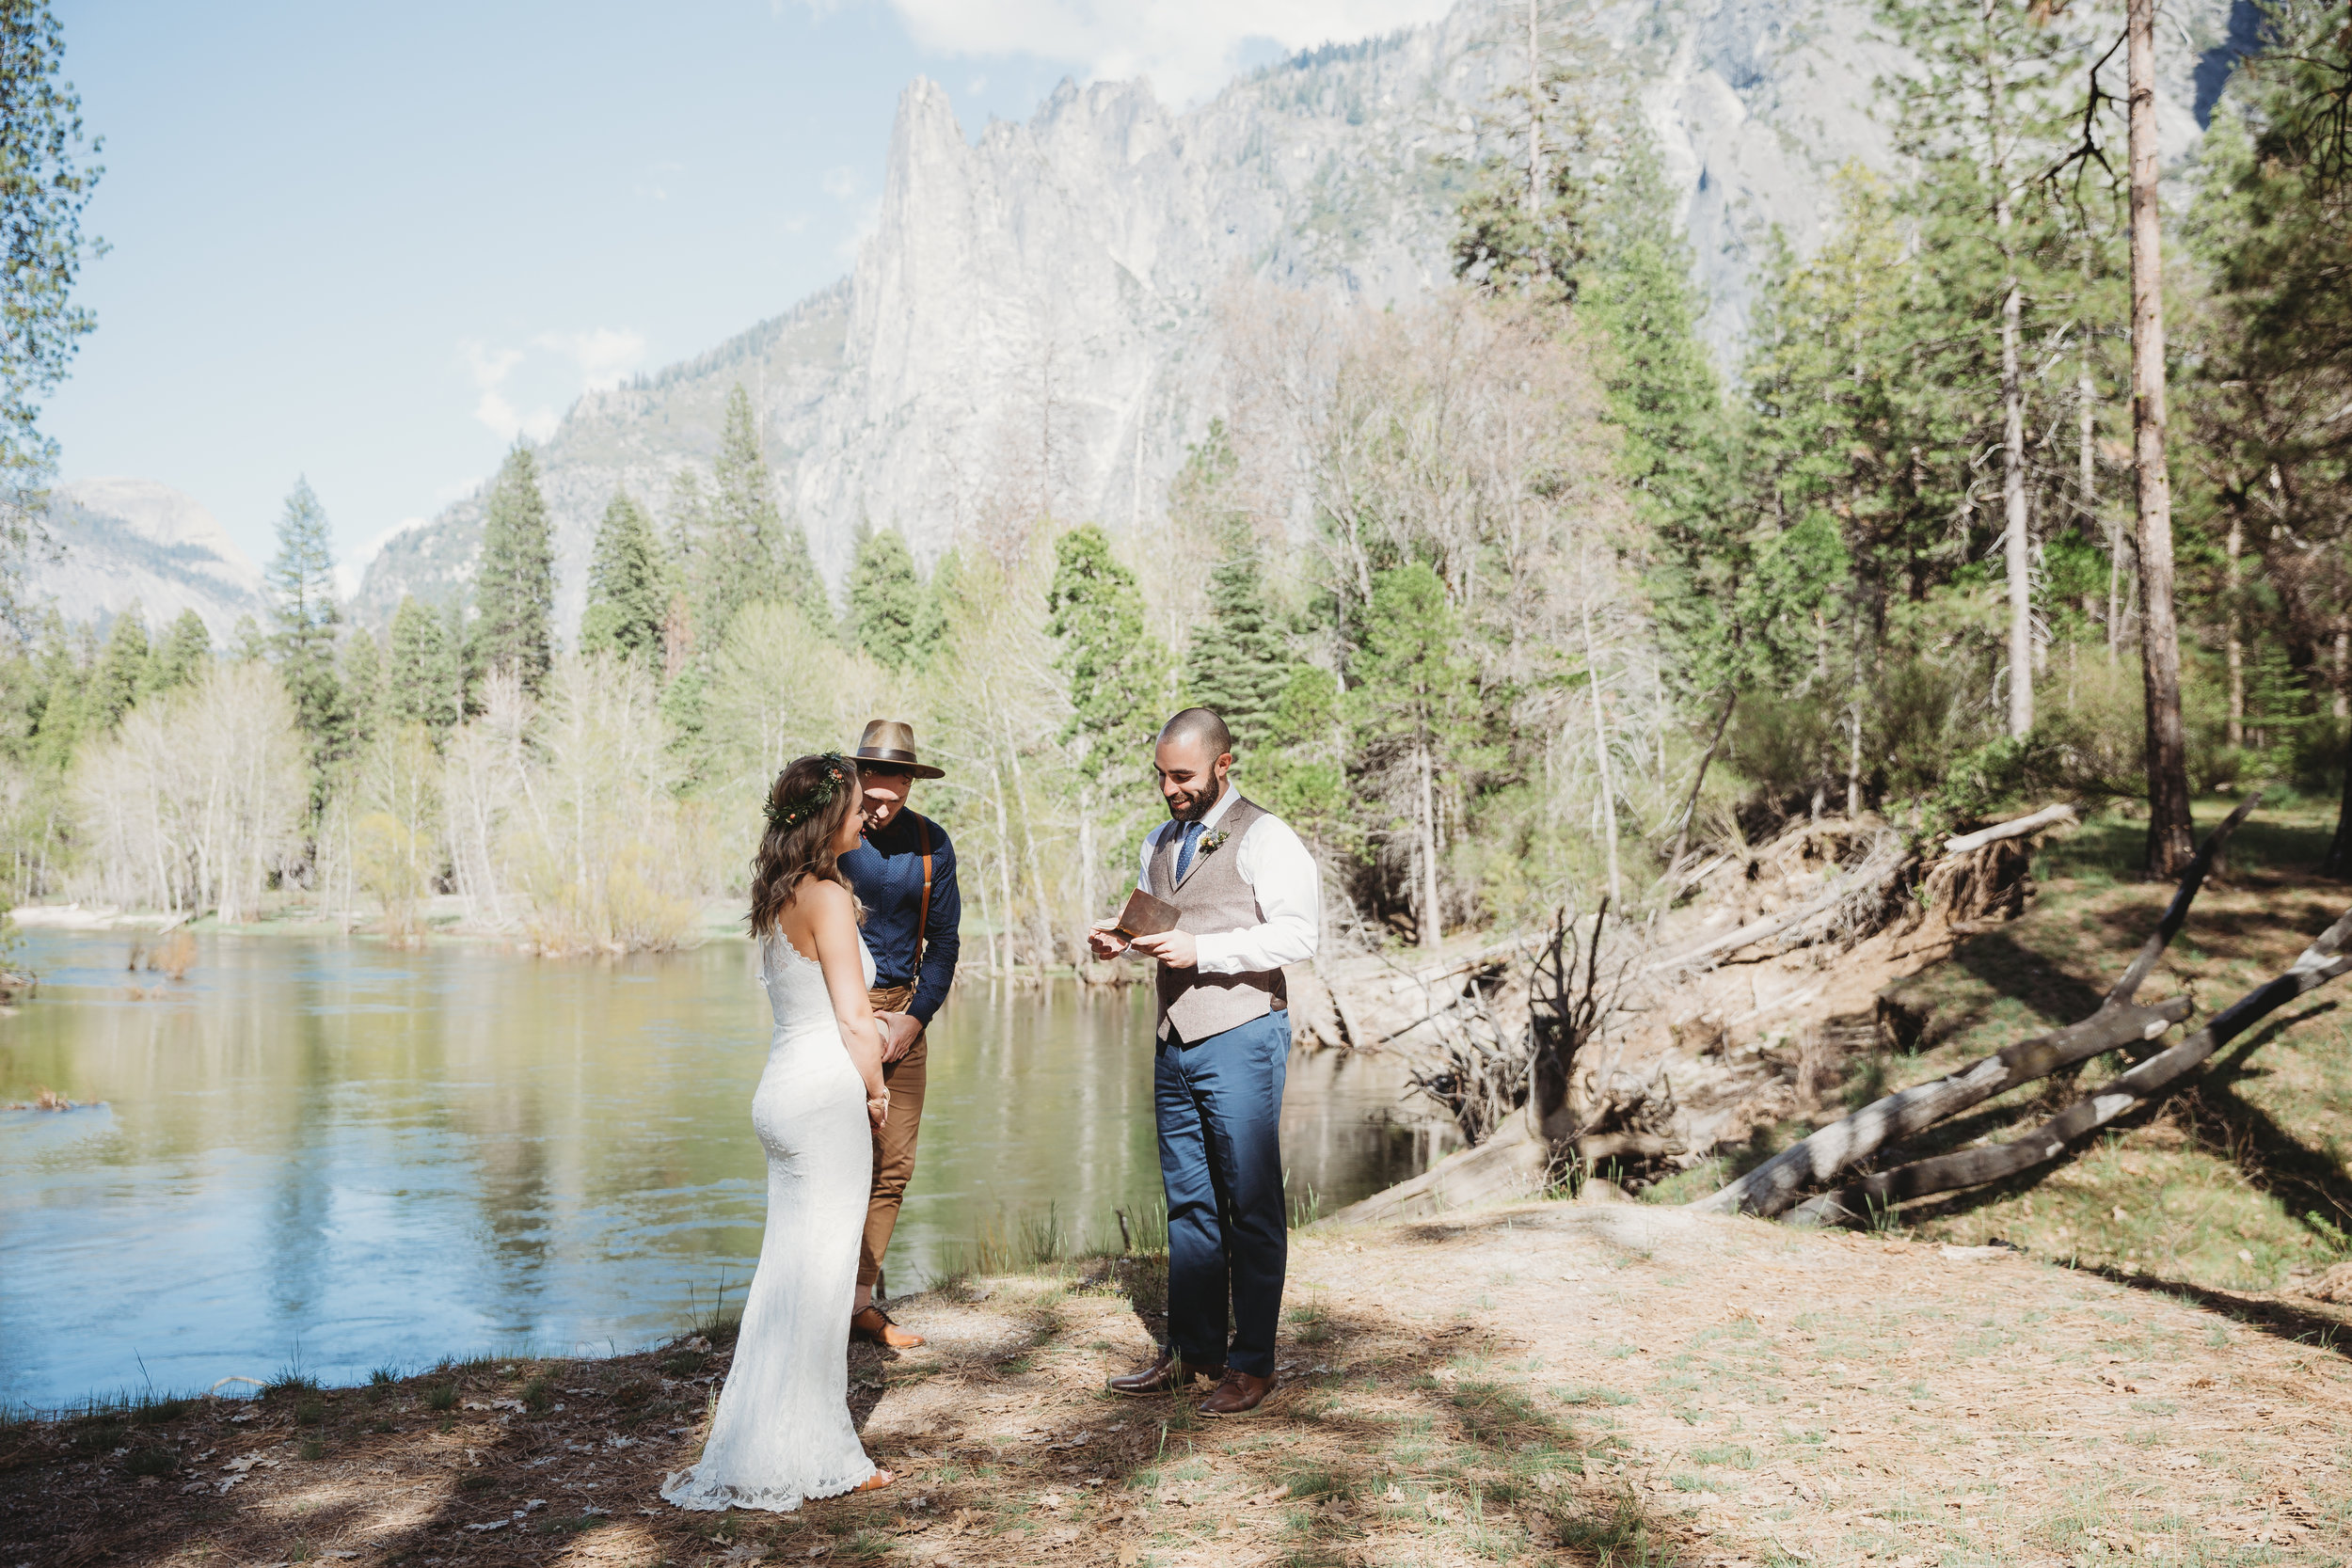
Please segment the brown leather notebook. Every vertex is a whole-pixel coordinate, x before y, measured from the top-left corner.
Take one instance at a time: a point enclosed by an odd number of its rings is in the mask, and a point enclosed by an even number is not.
[[[1138,888],[1129,897],[1115,925],[1118,933],[1130,939],[1174,930],[1179,924],[1180,912],[1177,907]]]

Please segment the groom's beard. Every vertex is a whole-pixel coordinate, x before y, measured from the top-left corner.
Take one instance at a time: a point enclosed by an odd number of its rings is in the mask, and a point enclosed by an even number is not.
[[[1223,780],[1214,780],[1205,791],[1187,795],[1182,794],[1167,801],[1172,819],[1181,822],[1198,821],[1203,818],[1216,804],[1222,794]]]

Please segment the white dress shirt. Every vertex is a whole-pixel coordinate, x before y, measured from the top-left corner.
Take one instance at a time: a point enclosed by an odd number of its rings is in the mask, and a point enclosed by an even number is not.
[[[1227,932],[1195,933],[1198,972],[1205,974],[1234,974],[1268,971],[1312,958],[1318,946],[1320,911],[1319,870],[1311,854],[1287,824],[1269,814],[1259,818],[1239,840],[1220,851],[1235,854],[1238,876],[1251,890],[1265,920],[1259,925]],[[1181,853],[1183,824],[1171,820],[1146,835],[1140,853],[1138,887],[1149,892],[1151,861],[1158,845],[1170,838]],[[1239,792],[1229,785],[1203,819],[1204,834],[1213,831]]]

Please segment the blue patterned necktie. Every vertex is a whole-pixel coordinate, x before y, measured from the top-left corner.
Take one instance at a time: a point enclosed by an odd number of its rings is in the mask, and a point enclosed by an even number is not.
[[[1186,873],[1193,858],[1196,847],[1205,826],[1198,820],[1184,823],[1184,838],[1178,855],[1176,868],[1176,879],[1180,882]]]

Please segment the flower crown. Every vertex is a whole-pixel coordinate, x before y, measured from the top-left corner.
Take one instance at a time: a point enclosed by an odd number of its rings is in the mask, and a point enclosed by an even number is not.
[[[833,803],[842,784],[850,773],[848,760],[837,752],[821,754],[818,760],[825,766],[822,775],[807,791],[780,806],[771,801],[764,809],[772,831],[787,832],[801,825]]]

